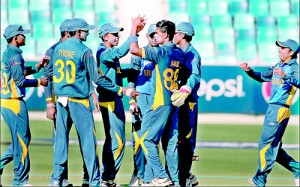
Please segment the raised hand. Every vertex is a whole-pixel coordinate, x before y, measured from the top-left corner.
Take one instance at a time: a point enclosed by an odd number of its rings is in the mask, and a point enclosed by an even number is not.
[[[136,28],[136,33],[140,32],[142,29],[143,31],[143,29],[146,24],[145,20],[146,22],[145,16],[140,16],[140,15],[134,18],[132,18],[132,27]]]
[[[240,68],[244,70],[245,71],[249,71],[251,69],[248,65],[247,63],[242,63],[241,65],[240,63]]]

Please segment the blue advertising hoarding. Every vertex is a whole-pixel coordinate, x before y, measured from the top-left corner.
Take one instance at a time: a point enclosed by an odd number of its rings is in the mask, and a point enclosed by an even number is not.
[[[198,94],[200,96],[199,101],[199,113],[229,113],[248,114],[259,115],[264,114],[267,108],[267,103],[269,96],[269,91],[270,83],[261,83],[256,81],[251,78],[237,66],[202,66],[202,76],[201,85]],[[27,88],[27,95],[25,99],[29,110],[46,110],[46,105],[43,86],[38,88]],[[294,104],[291,108],[291,113],[294,114],[299,115],[299,92],[298,90],[293,100]],[[124,103],[124,107],[127,111],[129,108],[127,96],[123,98]],[[269,67],[255,67],[254,70],[259,71],[265,71]],[[41,72],[33,76],[38,78],[44,74]],[[124,78],[124,86],[127,86],[127,80]],[[122,66],[125,68],[129,66],[129,64],[127,64]],[[27,63],[27,65],[31,65],[34,63]]]

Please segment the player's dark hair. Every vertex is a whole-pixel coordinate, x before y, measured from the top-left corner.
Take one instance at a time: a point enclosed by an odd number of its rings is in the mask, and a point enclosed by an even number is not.
[[[168,20],[162,20],[158,22],[157,21],[156,28],[157,26],[162,33],[167,33],[169,37],[169,38],[172,42],[175,32],[175,24],[172,22]]]
[[[297,54],[299,53],[294,53],[291,57],[291,59],[297,59],[298,58]]]
[[[8,39],[7,38],[7,42],[8,44],[12,42],[14,37],[16,36],[12,37]]]
[[[71,37],[75,36],[76,32],[77,31],[69,31],[69,33]]]
[[[182,38],[184,39],[188,42],[191,42],[192,40],[192,36],[185,34],[186,35]]]

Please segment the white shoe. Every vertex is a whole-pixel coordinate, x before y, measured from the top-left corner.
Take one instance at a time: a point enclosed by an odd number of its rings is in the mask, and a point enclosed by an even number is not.
[[[153,186],[155,185],[151,182],[142,182],[142,185],[140,186]]]
[[[49,186],[56,187],[56,186],[60,186],[58,181],[54,181],[51,185],[50,183]]]
[[[197,186],[199,183],[196,177],[196,176],[191,173],[190,174],[190,175],[188,179],[189,180],[189,184],[193,187]]]
[[[132,176],[132,177],[128,186],[139,186],[139,178],[137,176],[133,175]]]
[[[251,184],[252,187],[256,187],[256,184],[254,183],[252,178],[250,178],[249,180],[248,178],[248,183]]]
[[[300,186],[299,184],[300,178],[296,178],[295,181],[295,185],[298,187]]]
[[[62,183],[62,187],[73,187],[73,184],[68,181],[67,179],[63,179]]]
[[[156,186],[168,186],[173,184],[173,182],[167,177],[165,178],[156,178],[152,180],[153,185]]]
[[[26,183],[28,184],[20,185],[23,186],[31,186],[33,185]]]

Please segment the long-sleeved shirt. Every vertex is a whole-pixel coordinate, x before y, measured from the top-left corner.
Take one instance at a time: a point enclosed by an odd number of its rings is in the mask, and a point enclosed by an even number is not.
[[[190,44],[183,49],[183,51],[185,55],[185,62],[181,69],[179,73],[180,86],[185,85],[191,87],[192,91],[190,95],[188,96],[187,100],[196,100],[200,97],[196,94],[200,86],[201,76],[201,60],[200,56],[194,47]]]
[[[131,42],[134,42],[133,37],[129,37],[120,47],[117,47],[109,48],[102,43],[100,45],[97,51],[96,55],[97,63],[99,68],[100,74],[101,74],[107,78],[113,83],[119,85],[123,86],[122,80],[123,78],[128,77],[128,73],[129,69],[121,69],[119,59],[125,56],[129,51],[129,47]],[[98,88],[100,89],[97,89],[100,94],[99,95],[99,101],[104,102],[109,101],[113,101],[118,97],[122,97],[122,95],[116,94],[108,90],[104,90],[103,88]]]
[[[288,76],[295,77],[299,78],[299,66],[295,59],[293,59],[286,63],[280,63],[280,62],[271,67],[265,72],[255,72],[254,70],[246,71],[247,74],[254,79],[260,82],[271,82],[271,93],[269,101],[269,104],[276,104],[286,106],[291,106],[293,97],[295,95],[296,91],[296,87],[283,80],[279,75],[274,75],[272,71],[276,68],[282,68],[282,69]]]
[[[29,87],[36,87],[40,85],[40,80],[38,79],[26,79],[27,74],[28,75],[33,74],[38,72],[38,70],[36,66],[31,67],[27,67],[25,66],[25,62],[22,56],[22,50],[19,48],[15,46],[9,44],[3,54],[3,57],[1,67],[1,98],[10,99],[16,99],[25,97],[26,93],[25,94],[26,89],[24,88]]]

